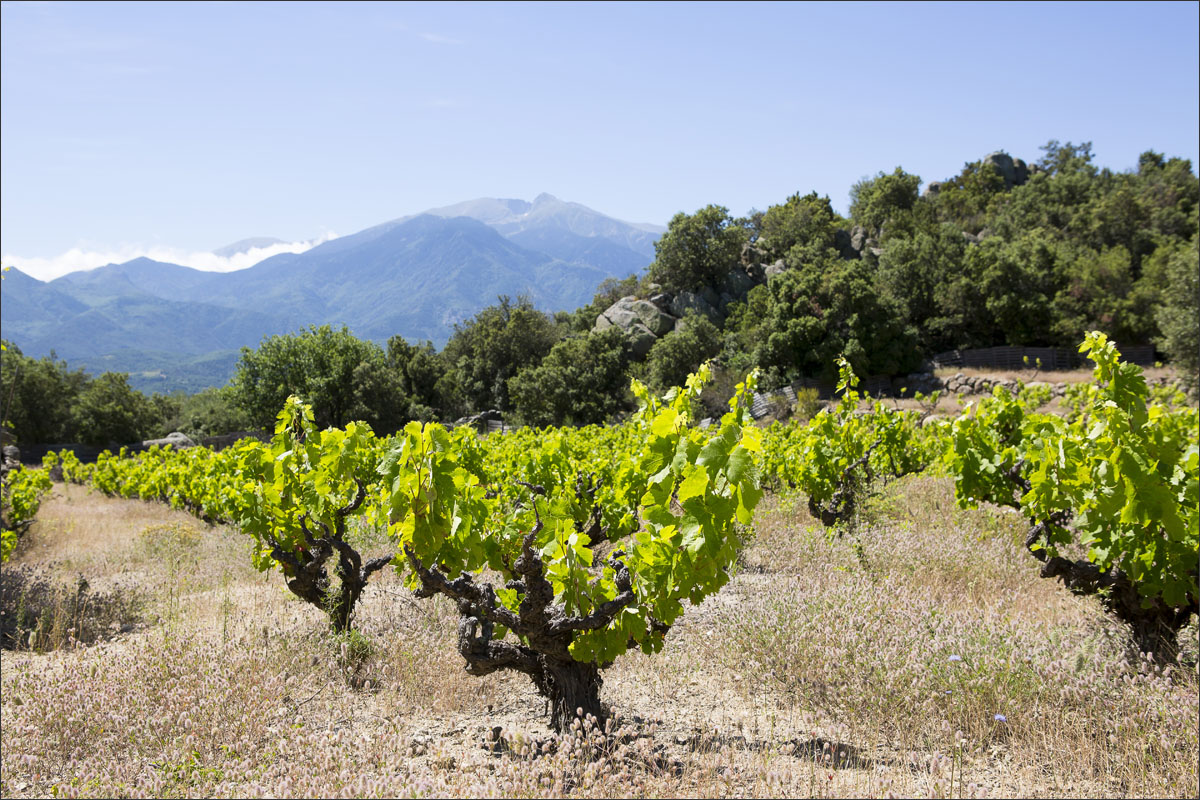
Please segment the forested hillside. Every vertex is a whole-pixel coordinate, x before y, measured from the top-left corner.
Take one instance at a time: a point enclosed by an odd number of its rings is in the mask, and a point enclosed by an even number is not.
[[[828,377],[837,357],[843,354],[859,375],[901,375],[916,371],[929,356],[948,350],[1002,345],[1075,346],[1089,330],[1101,330],[1122,346],[1151,345],[1194,387],[1200,341],[1197,239],[1200,184],[1190,161],[1146,151],[1133,169],[1118,171],[1095,164],[1090,146],[1050,141],[1032,164],[999,151],[965,165],[957,176],[927,184],[898,166],[854,185],[848,217],[835,212],[829,197],[800,193],[741,218],[715,204],[673,217],[647,270],[601,283],[591,303],[572,312],[542,313],[529,297],[505,298],[459,323],[444,348],[387,334],[386,320],[399,317],[403,291],[381,298],[368,279],[323,289],[326,299],[389,307],[367,331],[310,327],[264,339],[256,351],[245,347],[230,386],[191,397],[157,398],[156,405],[114,402],[115,407],[140,410],[145,436],[179,425],[204,434],[269,424],[290,392],[313,401],[320,422],[337,425],[363,418],[381,431],[398,429],[408,418],[448,420],[490,408],[530,425],[603,422],[630,409],[629,377],[641,377],[657,389],[671,385],[710,358],[729,387],[754,366],[762,369],[766,387],[804,377]],[[11,347],[4,359],[7,416],[21,440],[105,438],[77,420],[96,417],[77,409],[86,381],[52,358],[34,361]],[[470,207],[466,212],[518,228],[525,208]],[[579,248],[589,231],[564,225],[559,234],[537,233],[564,248]],[[32,428],[33,410],[64,423],[51,435],[43,422]],[[317,264],[304,279],[314,285],[322,278]],[[335,241],[317,250],[336,251],[346,246]],[[339,275],[358,269],[339,262]],[[278,273],[280,292],[292,285]]]

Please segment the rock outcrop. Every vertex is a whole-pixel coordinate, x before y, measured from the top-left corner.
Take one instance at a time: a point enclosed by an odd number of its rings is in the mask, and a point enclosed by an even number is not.
[[[10,470],[21,469],[21,457],[20,450],[14,445],[5,445],[2,449],[2,461],[0,461],[0,469],[6,475]]]
[[[731,303],[744,302],[751,289],[766,282],[770,275],[783,270],[783,261],[769,267],[759,264],[741,264],[733,266],[718,288],[704,287],[696,291],[667,292],[660,285],[652,284],[646,288],[652,293],[647,300],[631,296],[621,297],[599,315],[592,330],[599,332],[616,327],[626,334],[634,359],[643,360],[658,339],[676,329],[682,319],[689,314],[703,316],[719,327],[723,325]]]
[[[594,330],[601,331],[614,326],[627,331],[639,323],[655,336],[664,336],[673,329],[676,320],[659,305],[666,302],[664,295],[658,294],[653,297],[660,299],[658,304],[649,300],[642,300],[632,296],[623,297],[603,312],[597,320]]]
[[[981,161],[981,167],[989,164],[995,167],[1004,179],[1006,190],[1021,185],[1027,182],[1029,175],[1028,165],[1021,159],[1015,159],[1006,153],[999,151],[987,154]]]
[[[178,450],[197,446],[195,442],[183,432],[172,432],[165,437],[158,439],[146,440],[141,443],[143,448],[148,448],[154,446],[165,446],[169,445]]]
[[[714,324],[720,326],[724,321],[724,314],[719,310],[720,298],[715,292],[705,286],[705,291],[701,293],[690,292],[686,291],[676,293],[670,307],[672,315],[678,318],[682,318],[689,313],[693,313],[708,317]]]
[[[503,423],[503,414],[499,410],[493,409],[489,409],[468,417],[464,417],[460,418],[453,423],[451,427],[469,426],[482,433],[487,433],[489,429],[488,422],[496,422]]]

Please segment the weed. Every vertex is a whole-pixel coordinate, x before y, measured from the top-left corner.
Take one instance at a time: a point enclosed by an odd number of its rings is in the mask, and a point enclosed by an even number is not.
[[[816,388],[808,387],[803,387],[796,390],[797,399],[792,412],[798,421],[807,421],[816,416],[825,405],[820,399],[819,392]]]
[[[119,632],[131,630],[140,619],[144,602],[140,592],[127,586],[117,585],[104,592],[94,592],[82,574],[71,584],[56,580],[45,570],[26,565],[7,565],[0,569],[0,645],[7,649],[27,648],[43,652],[62,648],[76,643],[91,644]]]

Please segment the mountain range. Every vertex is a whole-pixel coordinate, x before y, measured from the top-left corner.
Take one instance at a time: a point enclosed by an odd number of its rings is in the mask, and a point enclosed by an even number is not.
[[[140,258],[39,282],[15,268],[6,274],[0,299],[0,330],[27,355],[38,357],[51,353],[94,374],[107,370],[129,372],[132,385],[147,391],[193,390],[227,382],[242,346],[256,347],[264,336],[295,331],[308,325],[345,325],[358,337],[383,342],[394,334],[443,346],[455,327],[501,296],[527,295],[545,311],[571,310],[589,302],[601,281],[639,271],[654,259],[654,243],[665,229],[656,225],[625,223],[580,205],[542,194],[533,201],[483,198],[404,217],[323,243],[303,253],[275,255],[243,270],[220,273]],[[228,255],[279,242],[262,236],[241,241],[214,252]]]

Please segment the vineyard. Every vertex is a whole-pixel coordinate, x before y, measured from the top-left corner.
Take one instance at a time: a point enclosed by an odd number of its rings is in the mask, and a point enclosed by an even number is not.
[[[1052,414],[1048,387],[1003,388],[945,418],[862,395],[849,363],[839,362],[838,400],[808,420],[757,426],[749,414],[756,376],[737,386],[725,417],[701,428],[696,419],[707,366],[661,398],[634,381],[640,411],[621,426],[527,429],[489,436],[417,422],[386,438],[362,422],[320,431],[306,403],[289,398],[269,443],[246,439],[224,450],[154,448],[134,456],[106,453],[87,466],[66,451],[5,475],[2,793],[7,796],[476,795],[1195,795],[1197,783],[1197,640],[1200,474],[1197,407],[1177,390],[1153,389],[1102,334],[1090,334],[1079,350],[1095,363],[1094,381],[1071,390]],[[75,582],[56,587],[36,566]]]

